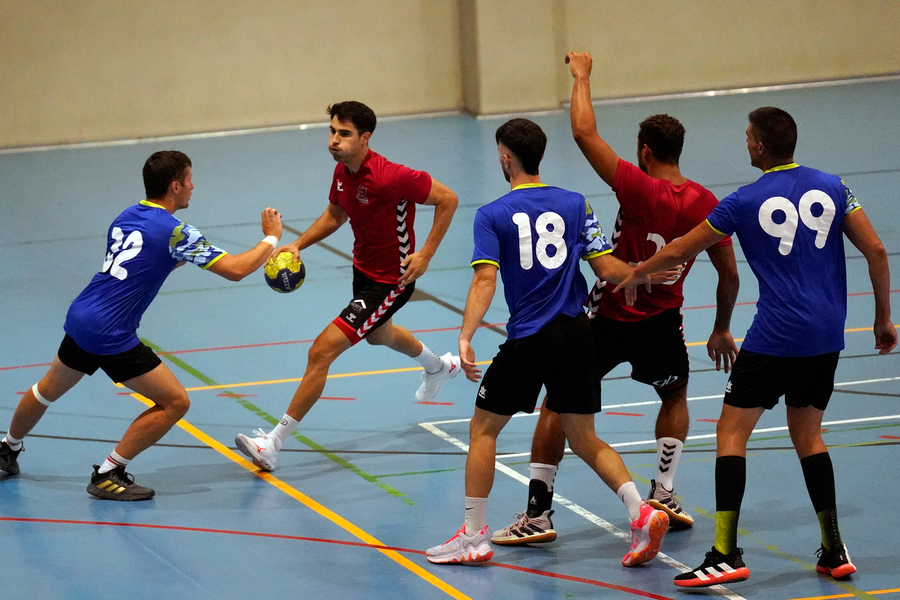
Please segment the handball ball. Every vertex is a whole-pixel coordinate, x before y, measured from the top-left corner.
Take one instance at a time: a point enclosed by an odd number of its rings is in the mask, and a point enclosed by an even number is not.
[[[273,259],[270,258],[263,268],[266,283],[275,291],[281,293],[288,293],[293,291],[301,286],[305,278],[305,267],[301,260],[296,260],[292,252],[282,252]]]

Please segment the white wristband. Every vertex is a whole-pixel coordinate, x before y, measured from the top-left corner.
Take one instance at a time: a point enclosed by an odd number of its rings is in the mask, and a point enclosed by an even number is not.
[[[261,241],[271,245],[273,249],[278,245],[279,239],[278,237],[272,235],[268,235]]]

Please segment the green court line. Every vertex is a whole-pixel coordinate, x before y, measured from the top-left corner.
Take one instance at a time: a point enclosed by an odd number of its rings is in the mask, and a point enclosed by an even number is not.
[[[295,431],[291,434],[293,438],[366,481],[375,485],[387,493],[412,506],[414,502],[398,490],[380,481],[378,477],[367,473],[355,465],[331,452],[319,444]],[[276,425],[280,420],[244,398],[234,398],[229,395],[234,393],[224,388],[221,393],[271,425]],[[217,382],[202,373],[178,357],[170,354],[162,354],[162,358],[170,362],[182,370],[196,378],[208,386],[219,386]],[[158,354],[165,353],[163,349],[146,339],[142,338],[140,340]]]

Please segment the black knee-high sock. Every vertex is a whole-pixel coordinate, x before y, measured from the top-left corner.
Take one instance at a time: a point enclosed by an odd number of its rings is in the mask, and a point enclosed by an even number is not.
[[[716,508],[716,531],[715,548],[722,554],[730,554],[737,546],[737,536],[738,518],[746,484],[746,458],[739,456],[724,456],[717,458],[715,470]]]
[[[822,534],[822,545],[827,551],[840,546],[842,542],[837,520],[835,484],[833,466],[828,451],[809,456],[801,460],[801,464],[808,492],[819,521]]]

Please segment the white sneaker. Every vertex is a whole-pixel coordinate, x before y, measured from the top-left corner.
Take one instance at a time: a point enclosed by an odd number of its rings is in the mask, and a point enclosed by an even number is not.
[[[646,502],[642,504],[639,518],[631,522],[632,545],[629,551],[622,559],[622,564],[627,567],[634,566],[644,563],[654,558],[659,552],[662,540],[668,528],[669,520],[667,513],[653,508]]]
[[[449,540],[443,544],[430,548],[426,552],[427,561],[438,564],[484,562],[490,560],[493,554],[489,539],[490,532],[487,526],[474,536],[465,536],[465,525]]]
[[[536,517],[530,517],[525,513],[519,513],[515,522],[504,529],[494,532],[491,538],[491,542],[501,545],[519,545],[533,543],[544,543],[556,541],[557,535],[550,517],[554,514],[554,510],[548,510]]]
[[[235,443],[237,447],[241,452],[252,460],[253,464],[266,471],[270,471],[274,470],[278,451],[275,446],[272,436],[266,433],[261,429],[257,429],[254,433],[257,437],[251,438],[242,434],[238,434],[235,439]]]
[[[422,382],[415,395],[417,402],[428,402],[432,401],[436,398],[445,382],[457,376],[461,369],[461,365],[459,356],[452,355],[449,352],[440,357],[442,364],[441,370],[435,373],[423,373],[422,378]]]

